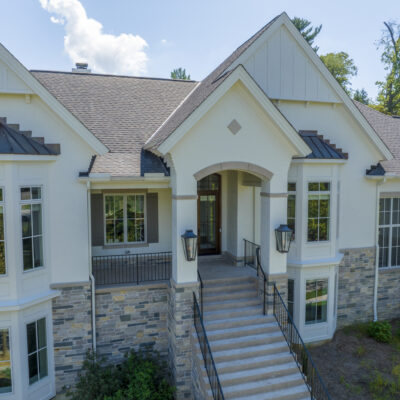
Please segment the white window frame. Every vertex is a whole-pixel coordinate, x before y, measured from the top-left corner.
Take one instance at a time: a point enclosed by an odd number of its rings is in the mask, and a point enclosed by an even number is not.
[[[21,246],[21,261],[22,269],[23,273],[31,273],[32,271],[36,271],[41,270],[45,268],[45,229],[44,206],[44,192],[42,184],[28,184],[24,185],[20,185],[18,189],[19,209],[20,230]],[[32,268],[26,270],[24,269],[23,252],[22,222],[22,205],[30,205],[37,204],[41,204],[42,224],[42,245],[43,261],[41,266],[34,267],[34,252],[33,255],[33,261]],[[31,189],[35,187],[40,188],[41,192],[41,198],[39,199],[21,200],[21,188],[29,188]],[[31,236],[33,239],[33,234]]]
[[[31,387],[34,385],[39,383],[48,378],[50,373],[49,368],[49,345],[48,341],[49,337],[48,332],[49,331],[48,326],[48,320],[47,316],[41,316],[43,317],[38,317],[28,322],[25,322],[25,330],[26,354],[27,370],[28,386]],[[37,355],[38,379],[38,380],[30,384],[29,377],[29,356],[36,353]],[[36,336],[36,351],[29,353],[28,344],[28,339],[27,326],[35,322]],[[39,349],[38,342],[37,325],[37,321],[44,319],[45,321],[46,342],[46,346]],[[48,350],[47,351],[47,375],[40,379],[39,360],[39,352],[44,349]]]
[[[379,230],[382,228],[389,228],[388,251],[388,261],[386,266],[379,266],[378,265],[379,269],[383,269],[400,268],[400,265],[391,265],[392,255],[392,238],[393,228],[400,228],[400,223],[396,224],[393,224],[393,199],[400,199],[399,197],[379,197],[379,203],[380,203],[380,200],[385,200],[390,199],[390,220],[389,224],[385,224],[381,225],[379,221],[380,219],[380,204],[379,204],[378,221],[378,239],[379,237]],[[379,251],[381,251],[381,247],[378,245]],[[378,263],[379,261],[379,253],[378,255]]]
[[[125,193],[111,192],[109,193],[103,193],[103,213],[104,245],[107,246],[130,245],[138,244],[142,244],[147,243],[147,209],[146,192],[129,192]],[[124,233],[124,242],[115,242],[111,243],[107,242],[106,221],[106,196],[123,196],[123,211]],[[127,206],[127,197],[130,196],[139,196],[139,195],[143,196],[144,202],[144,241],[136,241],[128,242],[128,229]]]
[[[294,236],[292,241],[295,242],[296,240],[296,236],[298,235],[297,218],[297,182],[293,181],[288,181],[288,200],[286,201],[289,201],[289,197],[290,195],[294,195],[295,199],[295,203],[294,207],[295,211],[294,224]],[[296,190],[294,191],[289,191],[289,184],[294,184],[296,188]],[[289,218],[287,215],[287,222]],[[288,210],[288,205],[287,208]]]
[[[13,358],[12,349],[12,342],[11,327],[9,326],[0,326],[0,330],[8,330],[9,338],[10,355],[11,371],[11,391],[9,392],[0,393],[0,398],[14,394],[14,385],[13,366],[13,361],[12,356]],[[1,361],[0,363],[1,365]]]
[[[306,211],[307,215],[306,222],[306,229],[305,242],[309,245],[313,246],[314,245],[331,243],[332,239],[332,192],[333,194],[332,187],[332,179],[317,178],[315,179],[311,179],[306,181]],[[328,240],[322,240],[308,241],[308,235],[309,219],[315,219],[309,217],[309,194],[318,194],[316,195],[325,194],[329,194],[329,213],[328,217],[329,223],[328,236]],[[329,183],[329,191],[309,191],[309,183]],[[318,216],[318,220],[320,219]]]
[[[4,207],[3,208],[3,225],[4,233],[3,231],[4,238],[3,243],[4,241],[4,247],[5,265],[5,273],[3,274],[0,273],[0,279],[8,276],[7,256],[7,248],[6,241],[7,243],[6,236],[6,216],[5,197],[5,188],[2,186],[0,186],[0,190],[2,191],[2,195],[3,199],[4,200],[0,201],[0,206]]]

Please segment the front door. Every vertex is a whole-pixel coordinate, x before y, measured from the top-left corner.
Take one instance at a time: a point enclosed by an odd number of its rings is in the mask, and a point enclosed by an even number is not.
[[[212,254],[220,254],[220,187],[221,177],[217,174],[212,174],[198,182],[198,251],[199,255]]]

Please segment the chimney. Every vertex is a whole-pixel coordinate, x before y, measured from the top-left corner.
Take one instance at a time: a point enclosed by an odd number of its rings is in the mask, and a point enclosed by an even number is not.
[[[88,69],[88,63],[81,62],[77,62],[75,65],[75,68],[72,68],[72,72],[77,73],[91,73],[91,71],[92,70]]]

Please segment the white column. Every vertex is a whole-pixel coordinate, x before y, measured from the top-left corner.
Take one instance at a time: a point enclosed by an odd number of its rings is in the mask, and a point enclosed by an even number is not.
[[[197,257],[195,261],[187,261],[185,257],[181,236],[187,230],[191,229],[197,236],[197,183],[193,176],[192,179],[186,181],[185,184],[178,185],[175,179],[173,180],[172,199],[172,277],[176,283],[182,283],[197,282]]]
[[[287,274],[287,259],[286,254],[283,254],[277,251],[276,246],[275,229],[281,224],[286,224],[287,216],[287,193],[281,190],[283,188],[276,188],[269,181],[263,181],[260,197],[261,195],[261,221],[260,228],[261,250],[261,263],[266,273],[271,274]]]

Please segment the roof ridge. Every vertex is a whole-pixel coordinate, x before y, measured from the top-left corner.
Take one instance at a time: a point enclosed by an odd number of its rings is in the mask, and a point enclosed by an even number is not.
[[[94,72],[87,73],[68,71],[64,71],[42,70],[36,70],[32,69],[34,70],[29,70],[29,72],[34,73],[44,73],[63,74],[83,76],[97,76],[104,77],[127,78],[137,79],[150,80],[156,80],[176,82],[193,83],[197,83],[200,81],[192,80],[176,79],[157,77],[150,77],[138,76],[124,75],[110,74],[92,73]]]

